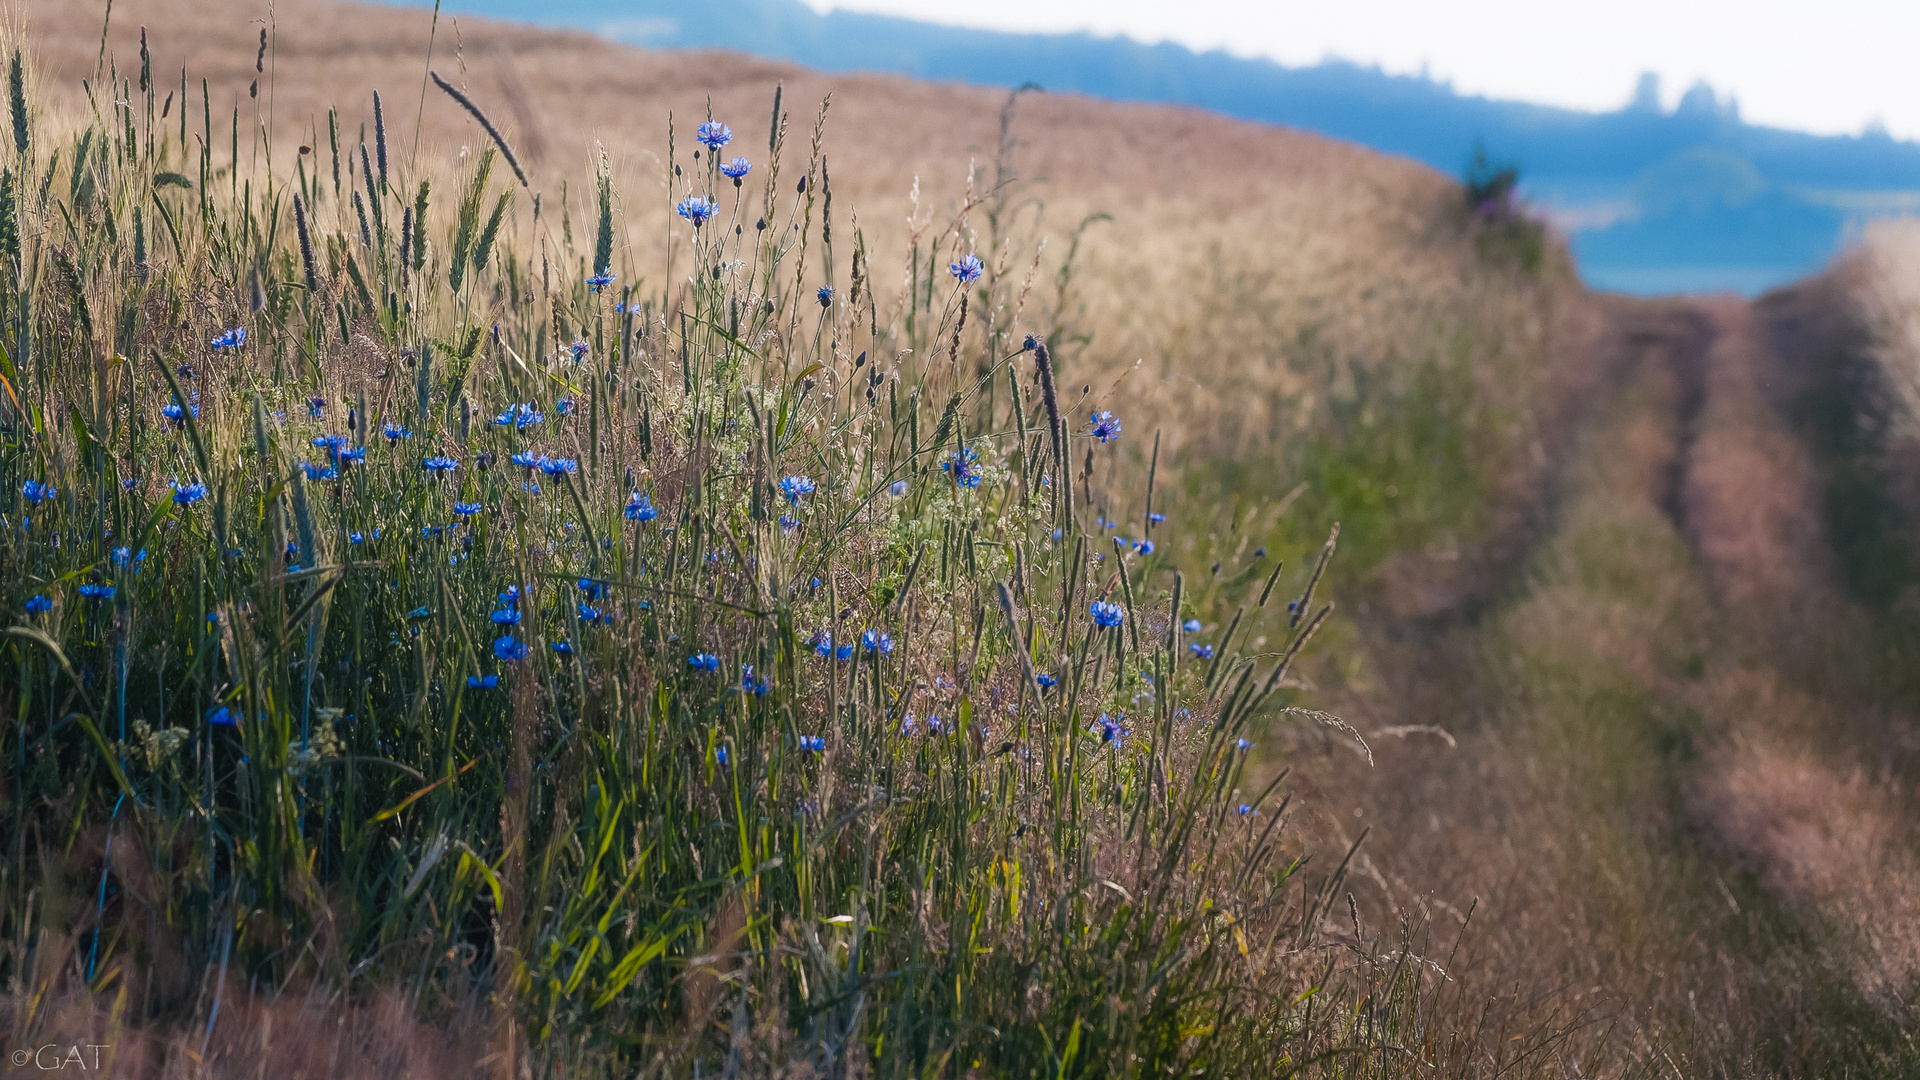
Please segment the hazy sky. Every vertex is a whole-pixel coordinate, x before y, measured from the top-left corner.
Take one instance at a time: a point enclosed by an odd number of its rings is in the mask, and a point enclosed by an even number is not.
[[[1920,0],[1313,0],[809,0],[815,7],[890,13],[959,25],[1034,31],[1083,30],[1275,58],[1288,64],[1313,63],[1329,55],[1379,65],[1396,73],[1428,72],[1465,92],[1593,109],[1615,108],[1626,101],[1640,72],[1658,72],[1668,106],[1698,78],[1735,97],[1749,121],[1828,133],[1856,133],[1878,118],[1894,135],[1920,139]]]

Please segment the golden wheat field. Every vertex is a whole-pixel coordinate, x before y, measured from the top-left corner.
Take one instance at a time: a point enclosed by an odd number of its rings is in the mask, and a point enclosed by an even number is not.
[[[13,14],[16,37],[32,50],[41,123],[75,129],[115,100],[96,72],[151,49],[157,97],[244,148],[259,134],[278,172],[329,170],[329,108],[345,148],[372,130],[375,91],[404,174],[452,191],[490,139],[426,74],[436,70],[486,110],[524,162],[546,230],[513,205],[521,256],[584,278],[596,194],[566,177],[610,176],[620,272],[666,296],[688,296],[706,273],[664,209],[697,124],[724,118],[752,154],[766,150],[778,87],[790,146],[818,145],[838,248],[803,284],[843,287],[860,250],[878,323],[904,320],[917,263],[977,251],[1011,299],[973,316],[1011,339],[1057,331],[1061,395],[1076,413],[1115,409],[1129,436],[1104,476],[1159,476],[1169,516],[1193,524],[1167,544],[1195,593],[1261,581],[1271,553],[1306,565],[1336,521],[1344,539],[1324,587],[1340,607],[1285,687],[1311,712],[1273,719],[1232,799],[1284,774],[1285,853],[1323,893],[1284,963],[1304,972],[1424,972],[1412,1001],[1359,998],[1327,1048],[1364,1044],[1369,1076],[1896,1077],[1920,1071],[1920,846],[1911,827],[1920,772],[1920,625],[1920,485],[1920,230],[1903,223],[1873,229],[1825,275],[1749,304],[1729,297],[1633,301],[1586,292],[1557,240],[1530,255],[1471,221],[1456,183],[1418,165],[1312,135],[1186,110],[860,74],[831,76],[736,54],[639,52],[591,37],[343,0],[116,0],[34,0]],[[7,1007],[15,1045],[62,1022],[121,1031],[141,1076],[240,1075],[248,1067],[434,1076],[503,1068],[478,1006],[396,983],[336,1001],[320,979],[249,991],[244,1035],[202,1060],[208,1040],[116,1011],[112,988],[32,999],[53,977],[15,966]],[[1352,1075],[1328,1055],[1273,1063],[1273,1075]],[[858,1075],[852,1066],[762,1064],[767,1075]],[[1286,645],[1275,615],[1246,646],[1263,659]],[[320,200],[314,226],[351,231],[345,202]],[[205,284],[237,310],[249,285],[238,277]],[[988,1076],[991,1070],[947,1061],[913,1075]],[[590,1075],[584,1051],[549,1074]]]

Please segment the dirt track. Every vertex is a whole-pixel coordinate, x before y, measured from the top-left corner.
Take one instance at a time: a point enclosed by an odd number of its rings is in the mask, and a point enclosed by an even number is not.
[[[1477,900],[1479,929],[1458,954],[1463,996],[1482,995],[1479,1023],[1563,1032],[1558,1051],[1584,1076],[1670,1061],[1683,1075],[1822,1074],[1838,1066],[1900,1069],[1915,1063],[1913,990],[1920,985],[1920,861],[1912,833],[1916,729],[1903,671],[1909,636],[1845,591],[1845,569],[1830,536],[1826,452],[1803,421],[1803,405],[1832,380],[1833,327],[1808,324],[1809,298],[1786,295],[1756,305],[1729,298],[1641,301],[1598,296],[1567,336],[1560,411],[1529,512],[1514,514],[1516,535],[1447,613],[1399,611],[1372,626],[1371,673],[1340,707],[1376,740],[1377,769],[1342,760],[1322,772],[1323,824],[1343,839],[1363,819],[1375,828],[1355,891],[1385,926],[1410,918],[1449,927]],[[1459,740],[1455,749],[1425,735],[1390,736],[1412,725],[1439,725]],[[1560,987],[1540,998],[1514,988]]]

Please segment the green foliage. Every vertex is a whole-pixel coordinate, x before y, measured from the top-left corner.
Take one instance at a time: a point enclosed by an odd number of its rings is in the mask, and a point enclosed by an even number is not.
[[[1194,663],[1181,619],[1199,605],[1265,609],[1274,578],[1184,601],[1171,562],[1091,536],[1086,521],[1121,496],[1059,466],[1119,452],[1074,429],[1058,457],[1044,449],[1031,357],[1006,325],[964,317],[970,301],[1004,310],[1014,286],[995,275],[970,295],[943,272],[968,234],[964,215],[914,256],[906,311],[883,311],[858,278],[836,304],[818,304],[811,274],[834,267],[818,139],[793,206],[688,169],[671,194],[721,202],[707,226],[667,216],[700,271],[671,294],[595,291],[530,255],[549,223],[511,221],[505,192],[481,229],[492,150],[465,176],[444,277],[426,274],[430,178],[401,167],[392,188],[378,113],[380,184],[361,146],[367,215],[311,184],[295,230],[288,182],[155,131],[83,130],[62,202],[49,178],[18,219],[42,222],[25,274],[0,276],[5,375],[0,607],[15,621],[0,648],[17,721],[0,738],[10,769],[3,936],[98,926],[89,968],[164,953],[282,986],[312,957],[349,994],[388,985],[485,992],[545,1062],[628,1072],[641,1060],[715,1072],[754,1057],[814,1065],[867,1060],[888,1074],[1056,1076],[1252,1074],[1382,1054],[1381,1017],[1417,1013],[1420,966],[1364,967],[1351,989],[1374,1003],[1362,1017],[1320,964],[1297,961],[1333,904],[1346,864],[1309,880],[1279,825],[1275,784],[1247,795],[1249,735],[1292,697],[1275,689],[1326,613],[1307,618],[1312,569],[1279,659],[1226,634],[1212,669]],[[146,909],[118,889],[85,912],[49,907],[56,855],[111,822],[161,843],[112,845],[84,874],[155,883]],[[125,216],[150,204],[172,239],[132,259]],[[600,177],[596,263],[615,252],[610,182]],[[88,311],[99,302],[129,313],[109,351]],[[38,970],[25,946],[0,960],[16,984]],[[390,198],[413,227],[399,244],[385,230]]]

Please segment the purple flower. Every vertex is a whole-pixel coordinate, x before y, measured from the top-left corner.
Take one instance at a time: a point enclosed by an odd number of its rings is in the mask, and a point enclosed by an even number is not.
[[[977,488],[981,482],[982,478],[978,465],[978,453],[970,448],[963,448],[955,451],[948,461],[942,462],[942,469],[950,474],[957,485],[968,488]]]
[[[969,284],[979,278],[983,272],[983,265],[980,259],[975,254],[968,254],[949,266],[950,273],[963,284]]]
[[[1108,442],[1119,437],[1122,429],[1120,422],[1111,411],[1098,411],[1093,414],[1092,434],[1103,443]]]
[[[724,123],[710,120],[701,124],[696,131],[696,139],[707,146],[711,150],[717,150],[729,143],[733,136],[731,129]]]

